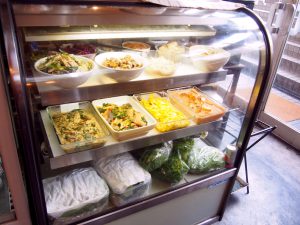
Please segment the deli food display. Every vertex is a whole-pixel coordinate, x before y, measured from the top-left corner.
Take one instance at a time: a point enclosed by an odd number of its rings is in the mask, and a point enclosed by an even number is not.
[[[94,1],[94,5],[71,1],[66,2],[62,5],[18,4],[13,1],[8,13],[14,20],[1,16],[0,20],[12,23],[10,34],[15,37],[5,41],[4,63],[8,64],[3,77],[10,78],[8,82],[1,82],[5,87],[11,107],[20,152],[24,152],[22,162],[30,196],[38,196],[29,203],[36,215],[45,219],[37,220],[36,224],[112,224],[159,224],[186,225],[213,222],[221,218],[229,191],[235,178],[253,122],[254,115],[260,103],[258,96],[263,96],[266,81],[271,64],[268,58],[271,51],[267,35],[262,30],[263,26],[250,11],[236,10],[218,10],[183,7],[170,7],[139,3]],[[235,161],[224,167],[224,152],[228,144],[233,144],[237,153]],[[255,90],[255,95],[240,96],[240,91],[250,78],[247,89],[251,93]],[[160,209],[166,216],[155,216]]]
[[[91,105],[89,102],[74,103],[48,107],[47,110],[61,145],[61,148],[68,152],[98,147],[105,144],[106,140],[107,132],[103,125],[104,123],[114,138],[119,141],[145,135],[155,127],[160,132],[166,132],[183,128],[190,126],[194,126],[191,120],[198,124],[206,123],[218,120],[228,110],[195,87],[188,88],[173,89],[166,92],[143,93],[132,96],[123,96],[94,100]],[[184,162],[187,162],[185,146],[193,145],[193,140],[189,139],[181,139],[185,141],[175,141],[174,145],[182,154]]]

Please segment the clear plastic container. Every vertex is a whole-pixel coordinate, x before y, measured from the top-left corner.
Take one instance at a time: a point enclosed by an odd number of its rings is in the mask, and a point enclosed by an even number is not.
[[[190,118],[193,118],[194,122],[198,124],[211,122],[216,120],[220,118],[228,111],[227,108],[218,103],[202,92],[198,88],[194,87],[187,87],[183,88],[172,89],[167,91],[169,97],[172,103],[173,104]]]
[[[54,106],[50,106],[46,109],[57,135],[61,148],[67,153],[71,153],[76,151],[80,151],[93,148],[102,146],[106,143],[107,137],[109,133],[107,129],[98,115],[91,104],[88,102],[80,102],[76,103],[73,103]],[[63,134],[59,134],[59,130],[56,123],[54,122],[53,117],[53,116],[58,114],[61,113],[67,113],[77,109],[81,109],[90,114],[91,114],[100,128],[98,129],[101,129],[102,133],[99,137],[95,138],[91,137],[82,141],[78,141],[70,143],[64,144],[62,144],[63,140]]]
[[[89,167],[89,168],[76,169],[59,175],[54,177],[47,178],[43,180],[43,186],[48,215],[53,219],[57,220],[56,223],[62,223],[70,220],[79,219],[100,211],[108,205],[109,189],[106,183],[97,173],[93,168]]]
[[[151,184],[151,177],[150,173],[143,169],[133,157],[130,153],[124,153],[112,156],[104,158],[94,159],[94,166],[98,173],[105,179],[111,190],[110,198],[113,204],[117,206],[123,205],[136,200],[145,196],[148,192],[149,188]]]
[[[100,116],[110,131],[113,137],[117,139],[118,140],[123,140],[127,139],[146,134],[148,132],[155,127],[156,123],[156,120],[138,103],[131,97],[129,96],[121,96],[119,97],[115,97],[103,99],[95,100],[92,103],[99,116]],[[140,112],[145,118],[147,122],[147,125],[142,127],[135,128],[127,130],[118,131],[114,129],[113,128],[109,123],[101,114],[98,109],[98,107],[103,107],[101,106],[106,103],[111,103],[120,106],[124,104],[128,104],[129,103],[135,111]]]
[[[182,128],[189,126],[190,122],[189,118],[173,105],[167,96],[167,92],[153,92],[151,93],[145,93],[134,95],[134,97],[157,121],[156,129],[161,132],[165,132]],[[157,104],[151,104],[156,101]]]

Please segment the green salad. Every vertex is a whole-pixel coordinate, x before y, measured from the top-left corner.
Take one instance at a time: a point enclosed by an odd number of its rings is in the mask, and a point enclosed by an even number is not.
[[[86,59],[69,54],[64,52],[60,52],[60,53],[46,57],[45,61],[44,61],[36,67],[41,71],[49,74],[58,75],[71,73],[78,72],[85,72],[89,71],[93,68],[93,64],[87,59]]]
[[[173,145],[173,149],[178,150],[181,156],[182,160],[186,163],[188,162],[189,156],[191,151],[192,151],[194,144],[194,138],[190,137],[185,137],[187,138],[183,138],[175,140],[174,139]]]
[[[168,160],[158,169],[153,172],[157,175],[156,176],[162,180],[172,183],[177,183],[181,181],[184,177],[184,175],[188,173],[189,169],[188,165],[183,161],[179,152],[177,149],[173,149],[173,150]]]
[[[165,142],[167,143],[163,143],[145,148],[145,150],[139,160],[140,165],[145,169],[150,172],[154,171],[156,169],[160,168],[168,159],[171,153],[172,147],[172,142]]]

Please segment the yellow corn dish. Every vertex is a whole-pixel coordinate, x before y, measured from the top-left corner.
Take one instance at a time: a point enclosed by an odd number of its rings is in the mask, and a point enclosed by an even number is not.
[[[153,94],[150,94],[148,99],[143,99],[139,102],[144,106],[145,109],[149,111],[158,122],[156,126],[156,129],[161,132],[164,132],[177,129],[187,127],[190,123],[190,122],[184,114],[180,111],[175,108],[167,98],[160,97]]]

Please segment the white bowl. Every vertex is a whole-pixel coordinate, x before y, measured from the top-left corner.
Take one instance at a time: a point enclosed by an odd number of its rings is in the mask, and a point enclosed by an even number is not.
[[[194,66],[198,69],[203,72],[213,72],[218,70],[225,65],[228,61],[230,57],[230,53],[221,48],[216,48],[211,46],[201,45],[194,45],[196,46],[191,46],[189,49],[189,56]],[[206,52],[209,51],[213,53],[205,55],[202,54]]]
[[[98,55],[95,57],[95,61],[97,65],[98,65],[103,69],[103,73],[107,76],[117,81],[122,82],[129,81],[136,78],[144,71],[146,64],[146,59],[141,56],[138,54],[133,53],[129,52],[107,52]],[[121,58],[127,56],[125,55],[130,55],[133,59],[139,63],[142,63],[143,66],[141,68],[133,69],[115,69],[104,66],[103,67],[103,62],[108,58]]]
[[[73,88],[78,86],[86,82],[92,73],[95,67],[95,65],[93,61],[92,60],[82,56],[74,56],[74,57],[91,62],[93,66],[91,70],[83,72],[75,72],[71,73],[54,75],[55,74],[49,74],[42,71],[38,69],[39,65],[45,61],[47,57],[39,59],[39,60],[35,62],[34,67],[40,76],[46,77],[50,78],[44,83],[49,83],[62,88]]]

